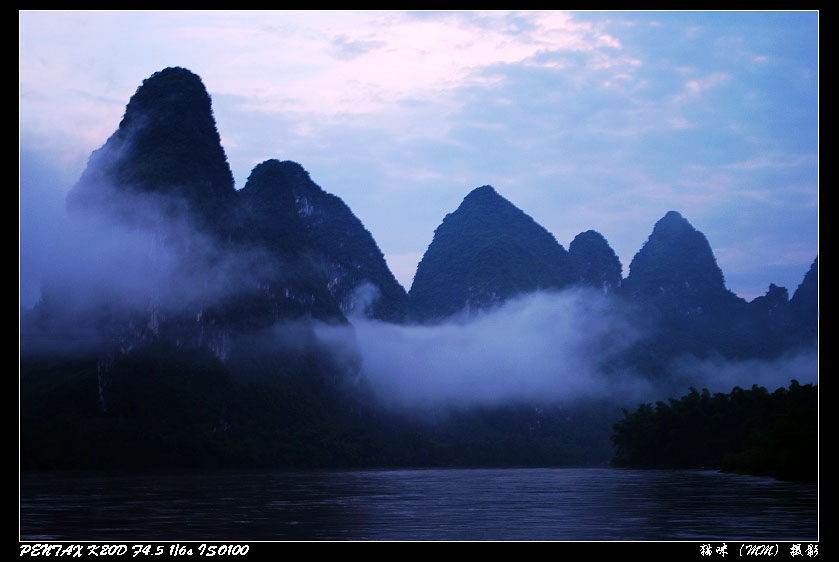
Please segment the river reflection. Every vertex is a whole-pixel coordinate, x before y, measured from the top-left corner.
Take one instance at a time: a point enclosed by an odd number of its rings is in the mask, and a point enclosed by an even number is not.
[[[123,540],[127,541],[204,540],[226,541],[265,540],[785,540],[813,541],[817,539],[817,486],[780,482],[770,479],[702,471],[644,471],[609,469],[422,469],[418,470],[161,472],[137,474],[70,473],[22,473],[21,478],[21,540]]]

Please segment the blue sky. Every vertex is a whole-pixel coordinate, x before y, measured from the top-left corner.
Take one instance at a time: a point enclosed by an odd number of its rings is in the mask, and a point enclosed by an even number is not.
[[[549,230],[566,249],[575,235],[590,228],[602,232],[621,259],[625,271],[656,223],[669,209],[677,210],[708,237],[729,288],[748,300],[764,293],[772,281],[794,291],[818,252],[818,12],[39,12],[19,12],[21,305],[32,305],[48,253],[44,250],[68,189],[79,176],[89,155],[116,129],[128,100],[145,77],[168,66],[183,66],[200,75],[211,96],[217,124],[238,188],[242,188],[253,165],[270,158],[299,161],[322,188],[341,197],[372,233],[398,279],[408,290],[417,264],[442,219],[474,188],[487,183]]]

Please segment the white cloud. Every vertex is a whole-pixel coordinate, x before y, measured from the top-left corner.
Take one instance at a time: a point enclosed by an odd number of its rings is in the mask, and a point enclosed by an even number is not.
[[[736,162],[725,166],[727,168],[741,170],[751,170],[774,169],[792,168],[817,163],[817,156],[813,155],[775,154],[762,154],[755,158],[748,160]]]
[[[701,78],[687,81],[684,85],[686,93],[690,95],[696,96],[701,94],[708,90],[712,89],[731,78],[727,73],[715,72]]]
[[[151,55],[166,52],[169,64],[189,64],[200,56],[212,58],[213,64],[196,69],[217,92],[245,95],[252,106],[275,111],[302,111],[331,114],[367,112],[408,97],[433,97],[453,88],[488,80],[475,71],[491,65],[519,63],[540,53],[556,51],[607,53],[597,55],[598,65],[614,65],[607,52],[621,49],[620,41],[591,23],[577,22],[573,14],[561,12],[492,13],[446,12],[438,14],[346,11],[342,12],[197,12],[131,13],[127,12],[55,13],[23,13],[21,19],[21,83],[45,92],[49,86],[94,84],[101,91],[102,79],[91,66],[78,63],[118,46],[121,56],[131,59],[145,51]],[[106,93],[122,100],[125,88],[109,88]],[[155,27],[136,25],[152,18],[161,23]],[[525,25],[514,25],[514,20],[521,20]]]
[[[447,13],[426,17],[416,17],[412,13],[392,12],[348,15],[348,20],[340,25],[331,18],[312,14],[302,14],[295,18],[299,27],[291,34],[282,38],[283,52],[296,56],[303,52],[307,53],[307,67],[298,75],[275,86],[265,85],[263,74],[250,76],[235,86],[240,93],[244,87],[254,105],[266,110],[286,111],[293,110],[322,114],[367,113],[408,98],[433,99],[449,91],[468,85],[492,83],[493,78],[478,71],[492,65],[521,63],[541,53],[557,51],[584,52],[619,49],[621,45],[616,39],[597,30],[593,25],[577,23],[570,14],[551,12],[517,15],[530,25],[527,31],[512,27],[504,14],[476,20],[463,13]],[[250,49],[264,52],[276,72],[283,73],[282,65],[290,62],[271,45],[280,38],[270,34],[255,34],[236,30],[232,34],[244,33]],[[600,66],[618,64],[605,53],[596,57]],[[192,30],[193,35],[204,31]]]
[[[325,189],[347,200],[388,255],[423,250],[444,214],[453,210],[469,189],[487,183],[516,192],[515,201],[565,243],[581,230],[596,228],[604,233],[627,265],[657,219],[671,208],[690,214],[710,212],[716,194],[728,203],[732,193],[763,198],[775,184],[763,180],[773,172],[795,191],[776,198],[794,213],[817,203],[817,160],[795,160],[816,149],[817,57],[785,49],[784,35],[806,47],[818,20],[802,31],[778,22],[760,28],[763,17],[733,12],[708,18],[699,13],[495,12],[111,12],[20,12],[20,108],[21,148],[46,151],[45,161],[70,165],[77,178],[88,155],[114,131],[127,101],[144,77],[167,66],[182,65],[199,74],[213,97],[215,116],[235,177],[241,186],[253,165],[272,156],[301,162]],[[733,28],[725,22],[759,26],[739,42],[713,42]],[[758,54],[786,67],[769,84]],[[685,40],[689,26],[701,27],[701,40]],[[741,244],[754,233],[743,232],[726,244]],[[724,56],[728,47],[744,52],[750,56]],[[396,277],[406,282],[411,265]]]

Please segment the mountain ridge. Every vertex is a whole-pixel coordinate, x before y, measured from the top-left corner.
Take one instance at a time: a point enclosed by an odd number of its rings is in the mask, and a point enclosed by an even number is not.
[[[211,101],[199,77],[177,66],[151,75],[136,91],[116,132],[93,155],[67,200],[68,213],[83,224],[101,216],[107,228],[92,238],[127,254],[82,278],[85,300],[64,275],[43,292],[36,309],[21,317],[21,466],[28,468],[246,467],[453,466],[602,466],[609,454],[609,431],[626,381],[681,383],[671,370],[678,359],[736,359],[748,366],[803,348],[808,359],[818,342],[818,258],[790,299],[786,289],[771,284],[767,294],[748,304],[728,290],[707,238],[674,210],[659,220],[623,280],[620,261],[604,237],[595,231],[579,233],[566,250],[549,231],[487,184],[471,190],[436,229],[408,294],[396,283],[372,235],[339,197],[322,190],[299,163],[270,159],[255,165],[244,188],[236,192],[212,113]],[[483,383],[495,393],[485,357],[516,375],[510,386],[526,385],[535,365],[523,360],[534,337],[548,349],[536,355],[549,387],[556,376],[594,391],[594,398],[569,405],[539,394],[533,403],[493,403],[460,409],[431,403],[430,424],[390,410],[365,377],[359,336],[362,325],[375,335],[375,353],[396,355],[387,376],[404,367],[411,383],[447,385],[452,375],[446,362],[439,373],[422,372],[402,346],[412,338],[463,331],[476,310],[496,339],[477,338],[464,395]],[[510,322],[510,307],[489,319],[506,301],[542,291],[554,293],[567,289],[580,307],[551,309],[544,323]],[[485,353],[501,336],[514,342],[503,357]],[[455,353],[439,353],[445,361],[460,361],[464,344],[455,336]],[[529,300],[545,310],[565,297]],[[121,244],[139,232],[146,234],[137,247]],[[606,396],[616,396],[615,404],[595,396],[613,381]]]
[[[424,322],[444,318],[469,307],[482,308],[498,304],[510,297],[530,291],[560,289],[570,283],[567,252],[546,229],[498,193],[492,186],[484,185],[471,191],[454,212],[447,215],[435,230],[433,239],[418,266],[409,295],[410,318]]]
[[[222,254],[255,254],[243,267],[245,291],[240,296],[216,306],[187,311],[186,317],[195,316],[213,324],[200,327],[216,332],[228,317],[251,329],[284,319],[307,318],[345,322],[347,314],[360,314],[383,321],[433,323],[465,311],[492,308],[517,295],[576,286],[592,287],[642,305],[663,328],[675,326],[683,341],[708,340],[684,350],[744,345],[747,330],[759,330],[765,302],[772,301],[779,332],[793,327],[811,339],[817,335],[817,273],[809,273],[791,299],[777,299],[777,289],[751,305],[728,290],[707,238],[677,211],[669,211],[655,224],[649,237],[630,262],[628,275],[623,279],[621,263],[603,236],[592,230],[578,234],[566,250],[549,231],[487,184],[469,191],[457,208],[443,218],[418,266],[409,292],[397,283],[371,233],[340,198],[323,190],[299,163],[269,159],[254,167],[245,186],[237,192],[212,113],[212,101],[199,76],[182,67],[169,67],[146,78],[129,101],[118,128],[92,157],[67,199],[70,212],[112,212],[127,223],[137,220],[138,197],[149,199],[164,220],[180,216],[210,236]],[[193,256],[197,244],[181,243],[167,234],[162,245],[178,249],[187,269],[198,270],[225,262],[216,254]],[[151,325],[151,337],[159,337],[161,313],[152,307],[149,318],[133,325]],[[255,323],[241,315],[265,307],[274,311]],[[714,322],[725,326],[708,341]]]
[[[340,198],[325,191],[312,180],[309,174],[300,164],[290,161],[281,162],[275,159],[264,162],[256,166],[241,193],[244,201],[254,201],[254,206],[279,212],[285,211],[294,214],[294,220],[300,224],[322,263],[329,291],[345,313],[367,314],[380,320],[399,321],[404,320],[407,296],[387,266],[384,256],[369,231]],[[369,286],[374,293],[367,298],[357,293],[365,288]],[[275,221],[277,217],[268,217],[268,221]]]
[[[118,127],[101,148],[93,152],[81,177],[69,194],[67,200],[68,207],[77,211],[85,207],[98,206],[114,207],[119,204],[118,197],[127,193],[153,195],[169,205],[186,204],[193,215],[201,220],[204,227],[211,227],[220,220],[235,197],[234,181],[213,116],[210,97],[199,77],[185,68],[169,67],[153,74],[143,81],[129,101]],[[123,219],[130,210],[120,212]]]

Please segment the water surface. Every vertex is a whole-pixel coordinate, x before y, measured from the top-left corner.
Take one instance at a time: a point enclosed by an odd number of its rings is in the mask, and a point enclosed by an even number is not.
[[[231,471],[118,474],[66,472],[21,474],[21,540],[158,540],[242,541],[247,540],[740,540],[817,541],[817,485],[778,482],[772,479],[703,471],[591,469],[443,469],[339,471]]]

